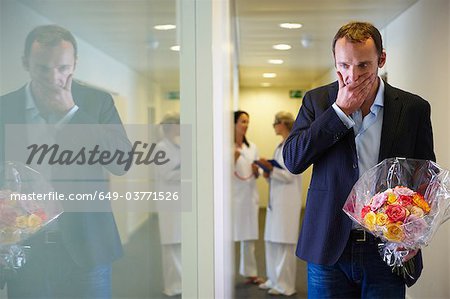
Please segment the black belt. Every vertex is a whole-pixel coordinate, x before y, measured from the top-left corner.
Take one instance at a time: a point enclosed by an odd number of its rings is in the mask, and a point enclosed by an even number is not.
[[[40,232],[26,240],[23,245],[33,247],[33,245],[45,244],[45,245],[49,244],[53,244],[60,243],[62,239],[61,238],[61,233],[60,231],[48,230],[44,230]]]
[[[351,229],[349,241],[350,240],[353,242],[359,243],[372,242],[376,241],[376,238],[371,234],[362,229],[355,229],[353,230],[352,231]]]
[[[44,234],[44,243],[46,244],[50,244],[59,243],[61,240],[61,235],[60,231],[45,231]]]

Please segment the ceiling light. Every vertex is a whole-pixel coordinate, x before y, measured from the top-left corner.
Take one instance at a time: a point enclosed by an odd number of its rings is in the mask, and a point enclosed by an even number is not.
[[[149,39],[146,44],[148,49],[153,49],[153,50],[158,48],[159,46],[159,41],[153,38],[149,38]]]
[[[176,25],[170,24],[164,24],[160,25],[155,25],[153,28],[157,30],[171,30],[176,28]]]
[[[292,48],[290,45],[286,44],[276,44],[278,45],[273,45],[272,48],[278,50],[288,50]]]
[[[308,35],[303,35],[305,36],[302,36],[300,40],[301,44],[304,48],[309,48],[311,46],[312,42],[312,37]]]
[[[170,50],[175,51],[180,51],[180,46],[179,45],[175,45],[171,47],[170,46]]]
[[[303,25],[299,23],[282,23],[278,25],[282,28],[289,29],[298,29],[302,27]]]
[[[275,73],[263,73],[262,77],[263,76],[265,78],[274,78],[278,75]]]
[[[273,64],[282,64],[285,62],[281,59],[270,59],[269,58],[268,63]]]
[[[264,82],[260,84],[262,87],[269,87],[273,84],[266,82]]]

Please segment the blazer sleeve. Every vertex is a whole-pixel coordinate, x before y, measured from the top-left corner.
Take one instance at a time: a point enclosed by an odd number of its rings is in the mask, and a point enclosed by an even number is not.
[[[421,114],[422,118],[423,119],[419,120],[419,125],[417,133],[417,137],[415,145],[415,150],[414,150],[416,158],[419,159],[429,160],[436,161],[436,157],[434,152],[432,127],[431,120],[431,108],[429,103],[423,100],[424,106],[421,110],[423,111]]]
[[[128,156],[133,149],[130,141],[125,130],[111,95],[107,93],[90,88],[82,87],[78,87],[74,93],[75,101],[79,108],[69,122],[72,125],[90,125],[88,129],[79,129],[75,129],[76,138],[62,138],[60,137],[69,134],[68,130],[72,129],[63,127],[59,135],[59,140],[67,145],[73,142],[75,147],[81,144],[98,144],[101,150],[107,150],[112,153],[119,152],[123,152],[124,156]],[[103,165],[108,171],[116,175],[122,175],[126,173],[124,165],[113,162]]]
[[[315,90],[306,93],[303,102],[292,130],[285,143],[283,150],[283,156],[285,164],[288,170],[294,174],[298,174],[304,171],[331,147],[349,133],[353,129],[348,129],[340,119],[337,114],[331,106],[329,99],[329,92],[322,90]]]

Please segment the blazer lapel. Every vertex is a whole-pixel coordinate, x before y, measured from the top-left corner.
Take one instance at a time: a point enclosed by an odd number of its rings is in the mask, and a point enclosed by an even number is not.
[[[25,86],[15,92],[14,97],[10,99],[7,103],[3,103],[3,109],[5,109],[2,114],[4,118],[3,122],[6,124],[24,124],[26,119],[25,112],[26,94],[25,90]]]
[[[379,156],[379,162],[386,158],[390,155],[394,141],[395,142],[398,125],[400,119],[401,113],[403,106],[396,93],[394,88],[385,82],[384,106],[383,119],[380,147]]]

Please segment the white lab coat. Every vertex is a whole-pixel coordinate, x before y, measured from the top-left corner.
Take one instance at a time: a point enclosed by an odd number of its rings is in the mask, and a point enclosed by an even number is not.
[[[270,188],[269,201],[266,216],[265,231],[264,240],[272,242],[290,244],[296,244],[298,239],[300,218],[302,201],[301,196],[301,179],[300,175],[294,175],[287,170],[284,163],[282,153],[283,142],[275,149],[274,158],[283,168],[274,167],[269,179]]]
[[[254,240],[258,240],[258,220],[259,198],[256,183],[256,179],[254,175],[252,175],[252,169],[251,165],[254,161],[259,159],[256,147],[252,142],[248,148],[244,143],[240,151],[241,154],[235,164],[233,178],[233,191],[232,195],[233,199],[233,212],[234,217],[233,221],[234,227],[234,241]]]
[[[163,165],[157,166],[157,173],[161,181],[158,187],[159,191],[169,191],[173,190],[174,186],[179,186],[180,184],[181,173],[180,166],[180,147],[164,137],[157,145],[157,150],[163,150],[170,161]],[[162,211],[158,213],[159,219],[159,226],[161,242],[164,245],[181,243],[181,213],[178,211]]]

